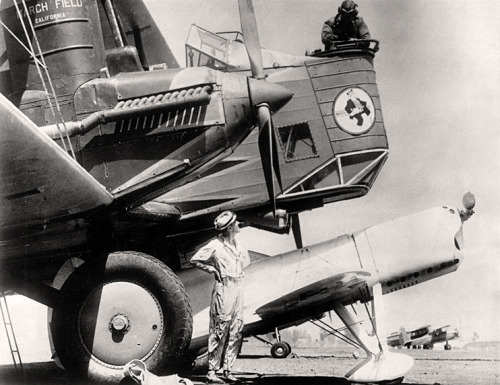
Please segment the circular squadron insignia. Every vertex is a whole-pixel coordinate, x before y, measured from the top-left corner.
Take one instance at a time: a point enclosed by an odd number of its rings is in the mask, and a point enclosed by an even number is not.
[[[375,110],[373,102],[367,92],[360,88],[352,87],[344,90],[339,94],[333,104],[333,116],[338,126],[343,130],[353,135],[359,135],[365,133],[373,126],[375,119]]]

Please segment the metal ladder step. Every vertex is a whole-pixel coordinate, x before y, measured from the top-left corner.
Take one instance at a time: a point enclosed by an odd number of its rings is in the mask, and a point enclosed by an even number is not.
[[[19,369],[22,373],[23,369],[23,366],[13,327],[11,320],[10,314],[7,303],[7,300],[4,292],[0,292],[0,309],[10,349],[16,373]]]

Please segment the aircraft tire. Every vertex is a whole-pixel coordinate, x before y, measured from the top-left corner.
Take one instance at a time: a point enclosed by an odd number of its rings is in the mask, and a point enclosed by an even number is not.
[[[450,344],[445,344],[444,349],[447,350],[451,350],[452,348]]]
[[[289,355],[291,351],[291,346],[284,342],[277,342],[272,345],[271,349],[271,353],[272,357],[279,359],[285,358]]]
[[[190,343],[192,332],[192,313],[188,297],[182,284],[172,270],[158,260],[146,254],[128,251],[110,253],[107,257],[85,263],[70,276],[61,288],[62,306],[54,310],[52,322],[52,334],[56,351],[61,362],[67,371],[76,376],[86,378],[96,382],[117,384],[124,378],[123,369],[126,363],[133,359],[141,359],[147,366],[148,370],[156,374],[170,373],[186,353]]]

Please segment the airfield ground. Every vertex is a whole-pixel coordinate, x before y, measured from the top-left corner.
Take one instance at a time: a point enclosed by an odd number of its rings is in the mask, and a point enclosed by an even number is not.
[[[295,348],[298,357],[278,360],[271,357],[268,347],[257,343],[246,343],[235,365],[235,375],[242,379],[242,384],[259,385],[346,385],[343,375],[360,361],[352,356],[353,349],[329,348]],[[438,349],[432,351],[426,350],[401,350],[401,352],[415,357],[415,364],[412,370],[405,378],[403,384],[440,385],[491,385],[500,384],[500,350],[480,351],[458,350],[444,351],[440,345]],[[69,385],[88,385],[83,382],[76,382],[68,378],[65,372],[51,362],[24,364],[24,377],[15,378],[12,365],[0,365],[0,384],[5,385]],[[204,376],[200,374],[188,377],[196,384],[204,384]]]

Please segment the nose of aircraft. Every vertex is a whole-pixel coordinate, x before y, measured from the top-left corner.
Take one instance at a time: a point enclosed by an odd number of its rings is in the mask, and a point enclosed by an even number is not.
[[[248,78],[249,93],[251,98],[251,102],[253,106],[256,106],[263,103],[267,103],[270,107],[271,111],[276,112],[286,104],[292,97],[293,93],[284,87],[274,83],[263,80],[259,80],[251,78]]]

